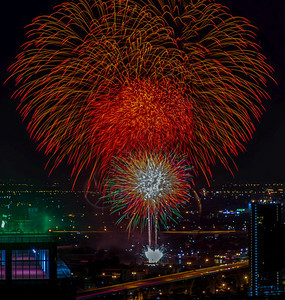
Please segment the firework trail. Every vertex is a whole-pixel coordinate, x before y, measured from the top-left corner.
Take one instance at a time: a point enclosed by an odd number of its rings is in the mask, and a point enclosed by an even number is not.
[[[27,120],[29,134],[49,158],[48,164],[52,166],[51,171],[64,161],[73,165],[72,175],[75,179],[87,168],[89,173],[88,189],[93,177],[107,177],[112,156],[118,157],[139,151],[169,151],[176,149],[188,157],[196,172],[207,176],[211,175],[210,166],[219,160],[226,168],[232,169],[232,158],[245,149],[244,144],[251,138],[254,131],[254,120],[260,118],[264,109],[262,103],[268,96],[264,88],[272,70],[267,64],[255,41],[256,28],[243,18],[232,16],[225,7],[212,1],[202,0],[129,1],[75,0],[58,5],[52,15],[38,17],[28,26],[27,41],[10,69],[17,86],[14,96],[20,100],[19,110],[23,118]]]
[[[157,229],[159,224],[166,225],[167,220],[171,219],[175,216],[179,216],[179,208],[188,201],[191,184],[190,168],[186,159],[173,154],[164,155],[161,153],[157,154],[145,152],[136,154],[126,158],[119,158],[115,161],[110,178],[107,182],[108,190],[107,196],[111,198],[114,212],[119,211],[123,214],[118,221],[119,222],[125,218],[129,218],[128,228],[139,226],[148,226],[148,232],[149,246],[151,246],[151,233],[153,228],[155,232],[155,245],[157,245]]]

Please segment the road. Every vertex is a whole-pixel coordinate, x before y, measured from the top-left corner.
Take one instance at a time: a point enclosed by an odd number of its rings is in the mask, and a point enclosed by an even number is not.
[[[187,231],[178,231],[174,230],[172,231],[161,231],[161,233],[172,234],[189,234],[193,235],[202,234],[247,234],[247,231],[242,230],[238,231],[234,230],[212,230],[206,231],[200,230],[202,231],[197,230]],[[101,233],[114,233],[116,232],[108,231],[99,231],[87,230],[79,231],[75,230],[63,231],[59,231],[55,230],[54,233],[80,233],[84,234]]]
[[[198,277],[210,275],[215,273],[227,271],[242,268],[248,266],[248,261],[243,261],[241,262],[223,265],[209,267],[188,271],[161,276],[153,278],[146,279],[124,283],[105,287],[99,288],[93,288],[81,291],[78,292],[76,299],[90,299],[95,296],[122,291],[125,290],[134,289],[142,287],[152,286],[165,283],[191,279]]]
[[[178,231],[174,230],[172,231],[161,231],[162,233],[173,234],[189,234],[193,235],[204,234],[247,234],[247,231],[241,230],[207,230],[209,231],[204,230],[198,231],[200,230],[184,231]]]

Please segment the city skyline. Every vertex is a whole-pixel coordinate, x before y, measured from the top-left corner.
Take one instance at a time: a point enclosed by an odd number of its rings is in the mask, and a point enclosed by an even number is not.
[[[273,3],[264,0],[262,4],[255,0],[245,1],[236,2],[232,1],[218,1],[228,6],[234,15],[240,15],[249,19],[253,25],[258,26],[258,40],[263,48],[262,52],[267,58],[268,63],[275,69],[274,77],[278,84],[269,83],[269,94],[273,100],[264,102],[266,111],[259,124],[255,124],[257,128],[252,140],[246,144],[246,152],[239,155],[235,160],[240,171],[233,170],[235,178],[219,164],[212,168],[214,181],[218,183],[234,181],[243,182],[247,181],[256,182],[283,181],[285,166],[283,159],[283,145],[282,140],[285,129],[285,120],[282,120],[285,111],[284,94],[284,62],[281,57],[284,52],[284,37],[282,33],[283,24],[282,13],[284,5],[280,0]],[[5,71],[12,62],[14,58],[20,51],[20,46],[24,41],[24,26],[28,25],[34,17],[46,13],[50,13],[54,5],[61,3],[62,1],[41,2],[29,1],[24,4],[19,1],[13,3],[5,3],[2,11],[6,12],[3,17],[1,27],[6,29],[2,37],[5,42],[0,51],[1,77],[1,101],[0,120],[2,130],[0,134],[1,141],[0,150],[0,178],[13,178],[20,179],[29,178],[41,181],[47,181],[50,169],[44,170],[45,165],[49,159],[43,153],[36,150],[37,144],[30,140],[25,128],[26,124],[22,122],[16,109],[17,101],[9,99],[14,90],[14,83],[9,81],[6,85],[2,84],[9,74]],[[70,167],[65,163],[50,175],[50,181],[67,180],[70,176]],[[202,175],[195,179],[196,185],[205,185],[205,181]],[[80,184],[84,184],[86,179],[82,178]]]

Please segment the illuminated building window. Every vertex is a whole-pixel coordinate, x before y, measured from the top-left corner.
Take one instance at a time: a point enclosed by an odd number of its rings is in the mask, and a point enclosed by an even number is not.
[[[6,263],[5,250],[0,250],[0,280],[5,280],[6,278]]]
[[[12,280],[35,279],[49,279],[49,251],[45,249],[29,249],[27,250],[12,250]]]

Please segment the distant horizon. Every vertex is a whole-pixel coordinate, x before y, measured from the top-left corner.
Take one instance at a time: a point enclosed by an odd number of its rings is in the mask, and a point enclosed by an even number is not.
[[[0,177],[0,184],[7,183],[12,182],[10,183],[21,184],[35,184],[35,185],[39,184],[50,185],[57,184],[57,185],[70,183],[71,185],[73,182],[72,178],[68,178],[67,180],[53,178],[49,178],[49,180],[45,181],[43,180],[40,182],[32,178],[26,178],[22,179],[14,178],[6,178]],[[267,185],[284,184],[285,186],[285,178],[284,181],[266,181],[262,182],[258,181],[242,181],[244,182],[232,180],[231,182],[217,182],[216,183],[214,179],[212,180],[211,181],[211,185],[207,187],[209,187],[221,185],[231,185],[235,184],[240,185],[244,185],[248,184],[251,185],[255,184],[262,185]],[[200,187],[203,188],[207,188],[205,185],[204,187]]]

